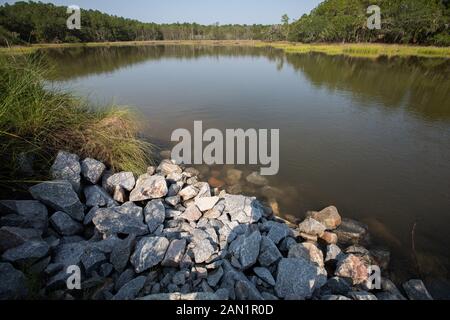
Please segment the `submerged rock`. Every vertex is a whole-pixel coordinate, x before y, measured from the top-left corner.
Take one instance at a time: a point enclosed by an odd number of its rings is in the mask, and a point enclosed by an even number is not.
[[[367,226],[354,220],[350,219],[343,218],[340,226],[334,231],[338,237],[338,243],[344,245],[348,245],[357,244],[365,241],[368,234],[368,230]]]
[[[266,177],[262,176],[257,172],[254,172],[252,173],[246,177],[246,180],[250,183],[259,186],[264,186],[268,185],[268,181]]]

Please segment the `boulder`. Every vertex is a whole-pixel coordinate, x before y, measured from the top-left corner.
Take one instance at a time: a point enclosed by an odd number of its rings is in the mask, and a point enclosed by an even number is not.
[[[136,278],[123,285],[117,293],[112,299],[113,300],[133,300],[137,297],[139,293],[143,288],[145,284],[146,280],[146,276],[140,276]]]
[[[182,171],[181,167],[175,164],[170,160],[166,159],[167,160],[163,160],[157,168],[156,171],[161,174],[161,175],[166,176],[173,173],[177,173],[181,174],[183,172]]]
[[[317,236],[319,237],[323,235],[326,229],[326,227],[321,223],[314,219],[310,217],[307,217],[303,222],[299,224],[299,232],[304,233],[310,235]]]
[[[134,252],[131,257],[131,262],[135,269],[136,273],[140,273],[149,269],[154,266],[158,265],[163,259],[169,245],[169,241],[163,237],[143,237],[137,244]]]
[[[173,207],[177,206],[180,202],[180,196],[176,195],[174,196],[166,197],[164,200],[165,202]]]
[[[195,199],[195,204],[199,209],[199,210],[203,212],[207,211],[211,209],[216,205],[219,200],[219,197],[215,196],[213,197],[200,197]]]
[[[366,265],[357,255],[349,254],[343,259],[338,262],[335,274],[337,276],[351,279],[354,285],[361,284],[367,282],[369,274],[368,269]]]
[[[158,227],[164,223],[165,217],[165,208],[163,202],[160,200],[153,200],[149,202],[148,202],[144,210],[145,221],[148,226],[150,233],[153,233]]]
[[[9,262],[33,262],[42,258],[48,255],[50,248],[46,241],[39,240],[32,240],[25,243],[17,247],[8,250],[3,253],[2,258]]]
[[[292,234],[292,232],[290,228],[284,223],[274,223],[271,227],[267,236],[270,239],[276,244],[279,244],[280,242],[281,241],[287,237]]]
[[[259,221],[263,215],[264,211],[262,206],[256,199],[256,198],[239,195],[230,195],[226,194],[224,198],[224,206],[225,204],[224,212],[230,215],[232,221],[236,221],[242,224],[248,224],[255,223]]]
[[[63,212],[59,211],[58,211],[51,216],[50,221],[51,224],[55,230],[56,231],[60,234],[64,236],[69,236],[81,233],[83,231],[83,227],[81,223],[74,221],[70,216]]]
[[[264,236],[261,238],[260,253],[258,259],[259,263],[263,266],[267,267],[273,264],[282,258],[282,256],[279,250],[272,240]]]
[[[195,187],[191,185],[184,188],[179,192],[179,196],[185,201],[189,200],[193,198],[198,194],[199,190]]]
[[[309,215],[312,218],[318,221],[323,224],[326,228],[328,230],[333,230],[337,228],[341,223],[341,217],[336,207],[334,206],[330,206],[318,212],[310,212]]]
[[[23,244],[28,241],[35,240],[41,240],[42,231],[35,229],[27,228],[29,229],[5,226],[0,228],[0,253],[5,251],[19,246]]]
[[[130,257],[131,251],[135,241],[135,236],[131,233],[126,239],[122,240],[116,245],[114,246],[110,255],[110,261],[116,271],[120,272],[124,270],[127,264]]]
[[[101,208],[96,211],[95,216],[92,220],[98,231],[104,234],[112,235],[117,234],[127,234],[144,235],[149,233],[148,226],[144,224],[142,220],[134,215],[130,214],[124,214],[120,213],[117,209],[113,208]]]
[[[338,238],[336,234],[332,232],[327,231],[326,230],[320,238],[328,244],[337,244],[338,240]]]
[[[264,186],[268,185],[268,180],[266,177],[262,176],[257,172],[252,172],[251,174],[246,177],[246,179],[248,182],[257,186]]]
[[[214,253],[215,251],[209,240],[210,239],[203,239],[195,244],[195,246],[192,251],[193,251],[195,262],[196,263],[198,264],[203,263],[209,259]]]
[[[326,251],[325,262],[339,260],[341,260],[345,258],[345,255],[338,246],[334,244],[331,244],[327,246]]]
[[[413,279],[408,281],[403,284],[403,289],[405,290],[407,297],[411,300],[433,300],[432,296],[429,293],[427,289],[422,281],[417,279]]]
[[[9,263],[0,263],[0,300],[13,300],[26,298],[28,293],[27,285],[25,275],[21,271],[17,270]]]
[[[112,194],[117,186],[124,189],[128,191],[131,191],[135,185],[136,181],[134,176],[132,172],[118,172],[120,173],[113,174],[106,178],[105,182],[104,187],[108,192]]]
[[[137,181],[136,186],[130,194],[130,201],[136,202],[137,201],[141,201],[162,198],[167,195],[168,191],[167,183],[163,176],[157,175],[152,175],[144,174],[139,177]]]
[[[248,236],[244,238],[243,242],[240,246],[239,251],[239,261],[241,265],[244,270],[249,268],[255,264],[258,258],[260,250],[261,236],[260,232],[257,230]]]
[[[64,180],[69,182],[72,186],[74,191],[79,192],[80,190],[80,183],[81,177],[80,175],[81,171],[81,167],[78,156],[64,151],[59,151],[53,164],[50,169],[50,174],[53,180]]]
[[[87,275],[91,275],[93,271],[97,270],[107,259],[104,253],[99,250],[95,249],[89,248],[83,254],[80,259],[85,271]]]
[[[88,186],[84,188],[84,193],[86,200],[86,205],[89,207],[101,207],[108,206],[108,207],[112,206],[117,205],[117,204],[111,196],[101,187],[97,185],[91,185],[93,186]]]
[[[98,183],[104,172],[106,168],[106,166],[101,162],[91,158],[85,158],[81,163],[81,173],[85,180],[89,182],[94,185]]]
[[[186,246],[186,240],[184,239],[175,239],[171,241],[161,265],[167,267],[178,267],[184,255]]]
[[[48,223],[48,212],[46,207],[41,202],[33,200],[21,200],[17,201],[11,200],[0,201],[0,212],[4,214],[0,219],[1,225],[6,226],[25,228],[32,228],[44,231],[47,229]]]
[[[353,291],[348,294],[348,296],[354,300],[360,300],[364,301],[369,300],[378,300],[376,296],[366,291]]]

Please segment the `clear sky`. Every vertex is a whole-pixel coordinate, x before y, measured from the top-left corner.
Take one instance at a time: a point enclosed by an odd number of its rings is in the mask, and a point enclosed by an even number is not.
[[[111,14],[140,20],[146,22],[166,23],[179,22],[195,22],[203,24],[211,24],[217,22],[224,24],[232,23],[247,24],[259,23],[264,24],[272,24],[279,23],[283,14],[288,14],[290,18],[298,19],[303,13],[308,13],[323,0],[60,0],[48,1],[42,0],[42,2],[49,2],[59,5],[77,5],[83,8],[96,9]],[[0,4],[16,2],[11,0],[0,0]]]

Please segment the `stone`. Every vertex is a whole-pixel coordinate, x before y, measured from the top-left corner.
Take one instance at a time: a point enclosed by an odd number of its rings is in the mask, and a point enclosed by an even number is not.
[[[113,194],[113,199],[118,202],[121,203],[123,203],[127,201],[127,197],[126,190],[123,188],[119,186],[115,186]]]
[[[113,300],[133,300],[137,297],[139,293],[143,288],[145,284],[146,280],[146,276],[140,276],[136,278],[123,285],[117,293],[112,299]]]
[[[136,184],[136,187],[131,191],[130,196],[130,201],[134,202],[162,198],[167,195],[168,191],[167,183],[163,176],[157,175],[149,175],[145,174],[140,176]]]
[[[433,300],[432,296],[429,293],[427,289],[422,281],[417,279],[413,279],[408,281],[403,284],[403,289],[405,290],[407,297],[411,300]]]
[[[195,222],[199,220],[202,216],[202,214],[201,212],[195,204],[191,204],[193,205],[189,205],[180,217],[181,218],[187,220],[191,222]]]
[[[262,176],[257,172],[252,172],[251,174],[246,177],[246,179],[248,182],[257,186],[264,186],[268,185],[268,180],[266,177]]]
[[[98,272],[101,277],[108,277],[113,272],[114,268],[114,266],[110,263],[103,263],[100,267]]]
[[[211,187],[216,188],[220,188],[224,186],[225,184],[226,183],[222,180],[215,177],[210,177],[208,181],[208,183]]]
[[[264,236],[263,236],[261,240],[260,251],[259,258],[258,256],[258,261],[261,265],[266,267],[270,266],[282,258],[282,256],[279,250],[272,240]]]
[[[382,277],[381,282],[381,286],[382,292],[376,292],[375,294],[379,301],[380,300],[387,300],[391,301],[402,300],[406,300],[406,299],[401,293],[396,286],[391,280]]]
[[[74,219],[81,222],[84,218],[84,206],[80,201],[77,194],[74,191],[71,184],[66,181],[48,181],[32,186],[29,190],[34,199],[38,200],[58,211],[62,211],[66,213]]]
[[[332,232],[327,231],[326,230],[320,238],[328,244],[337,244],[338,240],[338,238],[336,234]]]
[[[278,267],[277,278],[275,287],[275,291],[278,297],[283,298],[288,298],[305,299],[310,298],[315,290],[321,288],[326,283],[327,279],[326,274],[324,275],[320,268],[304,259],[300,258],[284,258],[279,262]]]
[[[175,239],[171,241],[161,265],[167,267],[178,267],[184,255],[186,246],[186,240],[184,239]]]
[[[356,255],[350,254],[343,259],[338,262],[335,274],[337,276],[351,279],[354,285],[363,283],[367,282],[368,276],[368,268],[360,258]]]
[[[160,200],[153,200],[149,202],[148,202],[144,210],[145,221],[148,226],[150,233],[153,233],[158,227],[164,223],[165,217],[165,208],[163,202]]]
[[[83,227],[81,223],[75,221],[67,214],[63,212],[59,211],[58,211],[51,216],[50,221],[51,224],[55,230],[56,231],[60,234],[64,236],[69,236],[81,233],[83,231]]]
[[[25,275],[21,271],[17,270],[9,263],[0,263],[0,300],[15,300],[22,299],[27,297],[28,293],[27,285]]]
[[[334,206],[330,206],[318,212],[311,212],[307,215],[323,224],[326,228],[328,230],[333,230],[337,228],[341,223],[342,222],[340,214],[338,212],[337,208]]]
[[[48,211],[45,205],[44,205],[38,201],[32,200],[22,200],[18,201],[10,200],[0,201],[0,210],[4,215],[0,217],[1,226],[7,226],[23,228],[32,228],[44,231],[47,229],[48,223]]]
[[[128,268],[119,275],[114,285],[114,289],[115,291],[119,291],[125,284],[129,282],[135,278],[135,273],[133,269],[132,268]]]
[[[376,296],[366,291],[353,291],[348,294],[348,296],[354,300],[363,300],[361,301],[370,300],[378,300]]]
[[[147,168],[147,172],[145,172],[149,175],[152,175],[156,173],[156,168],[154,166],[150,166]]]
[[[235,286],[236,299],[239,300],[261,300],[263,299],[261,295],[261,294],[251,282],[245,279],[246,280],[237,280]]]
[[[312,218],[308,217],[303,222],[299,224],[299,232],[319,237],[322,236],[326,229],[326,228],[323,224]]]
[[[80,259],[85,271],[87,275],[91,275],[93,271],[97,270],[105,261],[107,261],[106,257],[101,251],[93,249],[88,249],[81,257]]]
[[[131,251],[135,240],[135,236],[131,233],[126,239],[122,240],[116,245],[113,248],[110,257],[110,261],[116,271],[120,272],[125,269],[126,266],[130,257]]]
[[[181,181],[182,183],[183,177],[184,176],[180,173],[174,172],[167,175],[166,179],[169,184],[173,184]]]
[[[173,173],[177,173],[181,174],[182,172],[182,168],[175,164],[170,160],[166,160],[168,159],[161,161],[160,165],[157,167],[156,171],[161,174],[161,175],[166,176]]]
[[[85,216],[83,220],[83,223],[85,226],[91,224],[94,217],[96,213],[96,211],[100,208],[96,207],[94,207],[89,210],[89,211]]]
[[[145,237],[140,240],[137,244],[134,252],[131,258],[131,262],[135,268],[135,273],[140,273],[151,268],[152,267],[158,265],[163,259],[169,245],[169,240],[163,237]]]
[[[239,261],[242,266],[244,270],[249,268],[255,264],[258,258],[260,250],[261,236],[260,232],[257,230],[248,236],[244,238],[242,245],[240,246],[239,255]]]
[[[344,245],[348,245],[357,244],[365,241],[368,235],[368,227],[360,222],[350,219],[343,218],[340,226],[334,231],[338,237],[338,243]]]
[[[181,191],[182,187],[182,183],[175,183],[177,184],[172,184],[169,186],[167,196],[170,197],[178,196],[179,198],[178,193]]]
[[[334,244],[331,244],[327,246],[326,251],[325,262],[331,261],[340,260],[345,258],[345,255],[338,246]]]
[[[316,264],[320,267],[324,267],[324,260],[322,251],[314,244],[306,242],[304,243],[299,243],[291,247],[288,254],[288,258],[303,258],[312,262]]]
[[[94,185],[98,183],[104,172],[106,168],[106,166],[101,162],[91,158],[85,158],[81,163],[81,173],[85,180],[89,182]]]
[[[179,196],[184,200],[182,201],[186,201],[193,198],[198,194],[199,190],[193,186],[191,185],[184,188],[179,192]]]
[[[135,185],[136,181],[133,173],[131,172],[121,172],[113,174],[106,178],[104,187],[109,193],[113,193],[116,187],[120,187],[128,191],[131,191]]]
[[[339,277],[333,277],[329,279],[328,280],[325,287],[324,288],[328,289],[332,294],[339,295],[347,295],[351,290],[351,284],[347,279]]]
[[[311,235],[301,232],[299,234],[300,238],[301,237],[305,240],[310,242],[314,242],[314,243],[318,241],[318,237],[314,235]]]
[[[144,219],[143,208],[134,204],[133,202],[126,202],[119,207],[115,207],[114,210],[115,210],[121,214],[125,215],[129,215],[138,219],[142,221]]]
[[[79,192],[80,188],[81,175],[81,167],[78,156],[64,151],[59,151],[53,164],[50,169],[50,174],[53,180],[64,180],[70,182],[75,192]]]
[[[212,272],[208,274],[207,281],[210,287],[216,287],[219,283],[224,273],[223,269],[224,268],[220,267],[219,268]]]
[[[40,240],[32,240],[25,243],[17,247],[8,250],[3,253],[2,258],[9,262],[26,262],[31,261],[33,262],[42,258],[48,255],[50,248],[46,241]]]
[[[195,204],[199,209],[199,210],[203,212],[207,211],[211,209],[216,205],[219,200],[219,197],[215,196],[213,197],[204,197],[196,198],[195,200]]]
[[[27,229],[23,228],[11,227],[5,226],[0,228],[0,253],[5,251],[19,246],[23,244],[28,241],[35,240],[41,240],[42,231],[34,229],[28,228]]]
[[[89,207],[101,207],[108,206],[108,207],[116,205],[116,204],[113,198],[101,187],[97,185],[92,185],[94,186],[88,186],[84,188],[84,193],[86,200],[86,205]]]
[[[225,204],[224,212],[230,215],[232,221],[236,221],[242,224],[248,224],[255,223],[259,221],[263,215],[263,209],[261,205],[255,198],[247,197],[240,195],[230,195],[226,194],[224,198],[224,206]]]
[[[180,202],[180,196],[176,195],[177,196],[166,197],[164,201],[168,204],[172,206],[173,207],[177,206]]]
[[[178,271],[180,272],[175,273],[172,279],[173,284],[178,285],[176,286],[181,286],[185,284],[186,278],[189,274],[189,272],[185,270]]]
[[[98,231],[102,233],[111,235],[116,234],[127,234],[144,235],[149,233],[148,226],[144,224],[142,220],[133,215],[126,214],[122,214],[114,208],[101,208],[97,210],[93,220],[92,220]]]
[[[272,240],[275,244],[279,244],[282,240],[291,234],[291,230],[290,229],[286,224],[280,223],[274,223],[270,229],[268,234],[267,237]]]
[[[229,299],[229,290],[225,288],[219,288],[215,293],[216,297],[217,295],[218,300],[225,301]]]
[[[261,267],[255,267],[253,270],[258,277],[262,280],[268,284],[272,286],[275,286],[276,282],[271,273],[267,268]]]
[[[81,256],[85,253],[86,247],[86,242],[73,242],[75,243],[62,244],[58,245],[54,250],[53,259],[52,263],[61,265],[64,269],[71,265],[79,265],[81,262]]]
[[[227,172],[226,178],[225,180],[228,185],[234,185],[238,184],[242,177],[243,172],[241,170],[233,169],[228,169]]]
[[[195,244],[195,246],[193,249],[194,258],[196,263],[198,264],[203,263],[209,259],[213,254],[215,251],[213,247],[208,239],[203,239]]]

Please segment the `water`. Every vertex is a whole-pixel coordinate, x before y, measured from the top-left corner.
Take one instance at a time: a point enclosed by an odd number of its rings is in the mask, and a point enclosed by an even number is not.
[[[78,48],[48,51],[49,58],[57,65],[53,77],[57,85],[72,89],[96,102],[113,102],[136,107],[146,122],[146,132],[156,141],[167,142],[175,128],[193,129],[193,120],[202,120],[204,128],[280,128],[280,173],[270,179],[270,184],[281,189],[284,194],[278,199],[281,214],[302,217],[306,210],[316,210],[332,204],[336,205],[343,216],[355,218],[368,223],[376,244],[389,247],[393,252],[392,271],[400,279],[416,276],[424,277],[429,286],[439,288],[442,284],[438,279],[449,279],[450,254],[448,247],[450,240],[450,60],[395,58],[364,59],[316,54],[286,55],[279,50],[264,48],[228,47],[152,46],[148,47]],[[215,168],[209,174],[222,178],[227,168]],[[260,190],[243,184],[244,193],[259,194]],[[415,243],[418,268],[412,257],[412,238]],[[239,168],[249,173],[253,168]],[[412,237],[414,223],[417,227]]]

